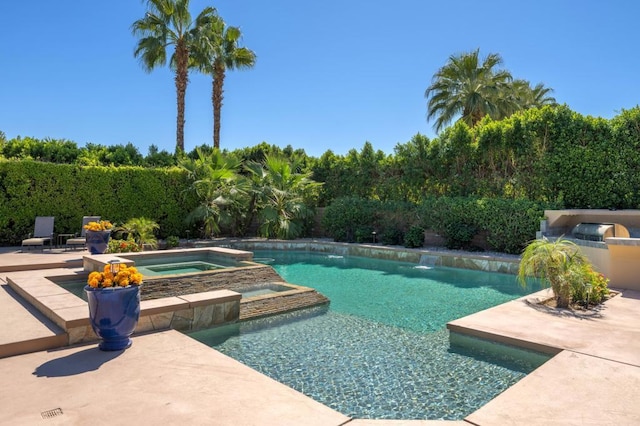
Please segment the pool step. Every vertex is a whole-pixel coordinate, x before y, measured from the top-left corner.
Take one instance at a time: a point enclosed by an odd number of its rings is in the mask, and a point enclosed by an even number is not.
[[[329,303],[329,299],[314,289],[301,287],[297,290],[260,296],[240,300],[240,321],[288,312],[296,310],[325,304]]]

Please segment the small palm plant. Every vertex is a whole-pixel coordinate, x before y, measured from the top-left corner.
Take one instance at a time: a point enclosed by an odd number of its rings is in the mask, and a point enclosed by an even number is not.
[[[554,292],[557,307],[564,308],[568,307],[571,301],[572,287],[577,280],[581,280],[584,276],[583,272],[586,265],[591,264],[575,243],[562,237],[554,241],[543,238],[530,243],[523,252],[519,267],[518,280],[525,287],[527,277],[536,277],[542,279],[544,283],[549,284]]]
[[[121,226],[120,229],[123,232],[133,236],[134,239],[138,245],[140,250],[142,250],[145,244],[154,249],[157,248],[157,239],[154,233],[160,226],[154,221],[144,217],[140,218],[135,218],[131,219]]]

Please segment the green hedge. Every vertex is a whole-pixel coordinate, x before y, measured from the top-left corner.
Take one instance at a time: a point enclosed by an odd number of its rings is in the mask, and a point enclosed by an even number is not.
[[[326,207],[322,221],[322,225],[326,233],[336,241],[341,242],[371,242],[372,232],[376,231],[376,212],[379,204],[377,201],[356,197],[344,197],[336,199],[331,205]]]
[[[421,247],[420,233],[430,229],[445,238],[446,247],[457,249],[480,250],[473,243],[475,237],[479,234],[485,235],[489,250],[508,253],[519,254],[530,241],[534,239],[545,209],[555,207],[550,204],[530,201],[492,198],[454,197],[426,197],[418,204],[380,201],[353,197],[345,197],[336,200],[324,210],[323,224],[327,233],[337,241],[348,242],[372,242],[372,231],[377,233],[379,243],[391,245],[405,245],[409,247]]]
[[[189,226],[183,221],[188,213],[196,207],[196,200],[190,197],[185,198],[184,191],[188,184],[186,174],[178,169],[152,169],[136,167],[89,167],[28,161],[0,161],[0,244],[7,245],[19,244],[29,233],[33,232],[35,216],[55,216],[55,233],[79,233],[83,215],[99,215],[118,224],[136,217],[148,217],[160,225],[159,236],[184,235]]]
[[[393,156],[371,155],[372,147],[366,143],[360,152],[352,150],[345,156],[337,156],[329,152],[311,165],[318,181],[325,182],[319,205],[329,205],[333,199],[345,196],[357,196],[381,200],[395,199],[420,203],[425,196],[527,199],[542,203],[554,203],[567,208],[610,208],[623,209],[640,208],[640,138],[640,106],[622,112],[611,120],[581,115],[564,106],[548,107],[527,110],[500,121],[492,121],[487,117],[472,129],[463,123],[456,123],[431,140],[419,133],[406,143],[397,145]]]

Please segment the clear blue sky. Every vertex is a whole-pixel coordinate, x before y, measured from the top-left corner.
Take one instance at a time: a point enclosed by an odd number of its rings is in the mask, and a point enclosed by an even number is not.
[[[191,0],[192,15],[212,4],[229,25],[242,27],[244,45],[257,53],[257,65],[251,70],[229,72],[225,84],[225,100],[222,112],[221,147],[231,149],[255,145],[261,142],[304,149],[309,155],[318,156],[328,150],[344,155],[351,147],[360,150],[366,141],[389,154],[397,143],[405,143],[418,132],[434,138],[432,123],[427,123],[424,93],[437,69],[444,65],[450,55],[480,48],[481,55],[499,52],[512,75],[553,88],[555,98],[581,114],[610,118],[640,103],[640,1],[544,0],[533,2],[506,1],[350,0]],[[111,2],[24,0],[3,2],[0,51],[0,128],[9,139],[18,136],[62,138],[77,142],[80,147],[89,142],[107,145],[134,143],[145,156],[151,143],[172,153],[175,147],[175,89],[172,73],[165,66],[147,75],[133,55],[136,40],[130,32],[131,23],[145,14],[145,3],[135,0],[115,0]],[[185,150],[212,141],[211,77],[192,73],[187,91]]]

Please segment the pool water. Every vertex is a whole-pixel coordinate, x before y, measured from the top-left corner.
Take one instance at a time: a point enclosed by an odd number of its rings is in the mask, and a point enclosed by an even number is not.
[[[57,285],[58,285],[64,289],[87,302],[87,297],[84,288],[87,284],[85,279],[82,280],[75,280],[59,281],[55,281]]]
[[[174,262],[163,264],[140,266],[137,267],[138,271],[145,276],[158,276],[171,275],[195,273],[226,268],[227,266],[201,261],[193,261],[191,262]]]
[[[494,344],[475,345],[464,339],[464,344],[451,344],[445,325],[449,321],[510,300],[537,289],[521,290],[514,276],[445,268],[419,268],[412,264],[370,259],[302,253],[268,251],[256,253],[256,257],[273,258],[272,266],[289,282],[315,288],[332,300],[329,307],[311,309],[195,332],[191,336],[342,413],[355,418],[400,419],[462,419],[489,401],[547,360],[548,356]]]
[[[242,289],[238,290],[242,295],[243,298],[247,298],[257,296],[261,296],[266,295],[275,294],[280,292],[293,290],[292,287],[276,284],[261,284],[254,286],[252,286],[246,289]]]
[[[125,259],[132,260],[139,272],[146,276],[161,276],[185,274],[190,274],[226,268],[242,266],[243,263],[230,258],[208,252],[192,252],[176,253],[151,252],[147,253],[130,253],[120,254],[119,256]]]

